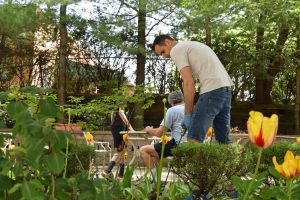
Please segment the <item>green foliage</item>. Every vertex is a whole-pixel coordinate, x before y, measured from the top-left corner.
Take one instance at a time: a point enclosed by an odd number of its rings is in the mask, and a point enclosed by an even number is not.
[[[108,124],[112,111],[116,110],[117,107],[121,107],[125,108],[130,104],[132,104],[140,102],[144,102],[142,109],[146,109],[150,107],[154,102],[151,91],[151,88],[146,86],[141,85],[135,87],[135,94],[131,96],[125,96],[128,89],[126,86],[119,89],[114,89],[113,94],[100,97],[99,99],[94,99],[84,103],[84,97],[70,97],[68,104],[64,109],[65,113],[68,108],[71,108],[71,115],[76,116],[81,119],[79,123],[83,129],[90,130],[102,130]],[[132,111],[130,111],[129,116],[130,121]],[[147,93],[142,91],[148,91]]]
[[[231,179],[232,183],[233,183],[241,198],[242,197],[243,197],[247,191],[247,188],[251,185],[251,189],[249,190],[250,194],[257,190],[263,184],[267,177],[267,173],[261,173],[256,176],[254,182],[251,184],[251,181],[253,180],[244,177],[232,176]],[[247,196],[251,199],[251,195]],[[252,177],[251,177],[252,179],[254,178]]]
[[[144,182],[137,186],[132,184],[132,179],[134,167],[127,166],[123,181],[113,180],[110,182],[104,179],[94,177],[90,178],[88,171],[95,155],[94,148],[84,144],[76,144],[71,136],[68,132],[55,130],[53,127],[55,120],[60,114],[60,110],[51,96],[42,89],[31,87],[18,89],[13,92],[7,92],[1,95],[1,102],[5,102],[8,114],[11,119],[15,121],[12,137],[21,137],[21,146],[6,151],[6,155],[0,150],[0,199],[88,199],[140,199],[140,197],[147,198],[150,192],[152,187],[148,179],[145,183],[147,188],[145,191]],[[178,190],[175,184],[169,190],[173,197],[182,196],[181,191],[185,189],[182,185]],[[0,141],[0,145],[3,145],[3,137],[1,134]],[[130,101],[135,102],[141,96]],[[72,99],[76,103],[82,100]],[[117,96],[117,101],[123,99]],[[67,147],[69,150],[68,156],[66,153]],[[169,193],[165,193],[166,198]]]
[[[285,141],[280,141],[276,142],[270,147],[264,150],[262,154],[261,163],[259,169],[260,172],[266,171],[271,166],[273,166],[272,157],[275,155],[278,163],[282,163],[284,161],[284,157],[286,153],[286,151],[290,150],[291,151],[295,154],[298,155],[300,155],[300,148],[299,144],[293,142]],[[249,143],[246,148],[250,151],[252,151],[254,156],[255,156],[255,160],[257,160],[258,150],[254,145]]]
[[[63,131],[57,131],[53,129],[49,119],[55,119],[58,115],[58,108],[54,100],[51,96],[44,94],[45,90],[36,88],[29,87],[27,88],[22,88],[13,92],[7,93],[6,97],[7,105],[7,111],[10,118],[16,122],[13,128],[13,137],[19,136],[22,140],[21,146],[9,151],[6,157],[0,164],[0,172],[4,178],[9,180],[11,187],[9,194],[13,196],[19,194],[20,190],[23,197],[27,199],[34,199],[44,197],[44,187],[49,187],[54,184],[53,181],[54,176],[61,174],[65,166],[64,165],[65,154],[64,150],[66,146],[67,140],[72,140],[71,135]],[[1,190],[5,193],[8,189]]]
[[[79,144],[75,143],[70,145],[70,148],[68,156],[67,175],[69,177],[73,176],[77,174],[85,172],[87,174],[88,171],[91,163],[94,158],[95,158],[95,154],[94,147],[91,146],[84,143],[83,144]]]
[[[274,167],[272,160],[273,156],[275,156],[278,163],[283,163],[285,155],[288,150],[292,151],[295,155],[299,155],[300,151],[300,147],[299,144],[293,143],[286,141],[274,143],[270,148],[264,149],[262,155],[261,162],[258,168],[261,172],[258,176],[250,175],[243,177],[233,176],[231,180],[238,192],[241,199],[298,199],[300,192],[300,175],[290,180],[283,177]],[[248,145],[247,149],[257,155],[260,150],[254,147],[254,145]],[[250,185],[252,179],[253,181],[253,185]],[[246,189],[250,192],[246,194]]]
[[[180,30],[185,33],[185,39],[197,40],[211,46],[218,56],[228,71],[233,80],[235,87],[233,91],[233,101],[238,101],[253,100],[262,96],[260,93],[255,96],[255,92],[265,86],[255,85],[255,81],[254,77],[261,79],[265,82],[274,82],[269,91],[264,91],[265,95],[270,93],[273,102],[280,103],[290,103],[294,101],[296,88],[295,83],[295,68],[297,67],[298,59],[296,54],[297,50],[295,39],[297,37],[299,26],[297,26],[299,13],[299,1],[295,0],[289,1],[278,0],[270,1],[238,1],[234,0],[222,1],[213,1],[209,0],[197,1],[184,0],[181,4],[182,10],[181,16]]]
[[[212,144],[198,144],[186,143],[182,144],[173,151],[174,157],[171,162],[172,170],[185,182],[189,182],[203,192],[213,192],[218,195],[220,187],[223,191],[232,175],[237,175],[242,176],[253,169],[253,155],[242,146],[237,144],[226,145]]]
[[[24,33],[26,29],[29,33],[29,31],[33,31],[37,26],[38,19],[36,15],[36,10],[37,8],[35,4],[22,5],[10,3],[6,3],[4,4],[0,4],[0,26],[2,27],[0,32],[1,36],[2,34],[6,35],[10,37],[15,37],[20,35],[18,34]]]

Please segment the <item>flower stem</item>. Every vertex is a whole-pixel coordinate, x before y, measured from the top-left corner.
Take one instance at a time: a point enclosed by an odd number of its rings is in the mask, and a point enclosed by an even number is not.
[[[243,199],[243,200],[247,200],[248,196],[250,193],[252,189],[253,184],[256,180],[256,178],[258,171],[261,160],[263,149],[261,148],[259,148],[259,152],[258,159],[256,166],[255,171],[253,175],[252,179],[248,187],[245,195]]]
[[[67,137],[66,140],[66,154],[65,163],[63,175],[63,178],[66,178],[66,174],[67,170],[68,161],[69,141]],[[70,131],[71,117],[71,111],[69,107],[68,109],[68,124],[67,128],[69,132]]]
[[[52,183],[52,189],[51,193],[50,200],[54,200],[55,198],[55,179],[53,174],[51,175]]]
[[[286,185],[287,189],[288,200],[291,200],[292,199],[291,195],[292,197],[292,180],[287,180],[286,183],[287,187]]]
[[[165,145],[164,141],[161,141],[162,145],[161,156],[158,170],[157,179],[156,196],[156,200],[158,200],[160,195],[161,183],[161,177],[163,161],[164,158],[163,157],[164,153]],[[166,104],[166,99],[163,99],[164,109],[164,127],[167,127],[165,126],[166,116],[166,109],[165,102]],[[165,128],[163,128],[163,132],[162,135],[165,135]]]

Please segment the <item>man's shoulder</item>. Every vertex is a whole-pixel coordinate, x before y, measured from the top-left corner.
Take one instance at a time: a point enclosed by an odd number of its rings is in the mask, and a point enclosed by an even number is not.
[[[172,107],[171,106],[168,110],[170,111],[168,112],[172,112],[180,110],[184,110],[184,104],[178,104],[180,105],[176,105]]]
[[[181,55],[182,51],[188,51],[193,49],[197,49],[208,48],[206,47],[208,46],[203,43],[196,41],[182,41],[178,42],[172,49],[171,51],[173,54],[180,53]]]
[[[206,44],[196,41],[179,41],[175,46],[175,47],[178,46],[178,47],[183,46],[187,46],[200,45],[204,45]]]

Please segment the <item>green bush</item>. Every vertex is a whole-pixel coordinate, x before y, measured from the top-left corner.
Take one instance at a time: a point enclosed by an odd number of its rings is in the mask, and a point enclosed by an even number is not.
[[[175,173],[186,182],[190,182],[194,186],[203,193],[211,192],[217,194],[225,189],[224,187],[229,183],[230,177],[234,175],[242,176],[254,169],[255,163],[252,151],[248,151],[244,146],[235,143],[230,145],[210,144],[200,144],[186,143],[179,146],[173,150],[174,158],[171,162],[171,167],[174,172]]]
[[[68,177],[75,175],[79,173],[85,172],[87,173],[89,169],[90,163],[95,157],[95,154],[94,147],[86,144],[84,143],[77,143],[79,144],[74,144],[70,145],[70,149],[68,157],[67,174]]]
[[[268,169],[270,166],[274,166],[272,160],[273,156],[277,156],[276,157],[278,163],[283,163],[285,154],[288,150],[292,151],[294,155],[300,155],[300,146],[299,144],[287,141],[279,141],[277,142],[276,142],[270,147],[263,150],[260,167],[259,170],[261,172],[268,170]],[[251,151],[252,151],[255,157],[255,160],[259,159],[257,158],[259,149],[253,144],[249,144],[245,147]]]

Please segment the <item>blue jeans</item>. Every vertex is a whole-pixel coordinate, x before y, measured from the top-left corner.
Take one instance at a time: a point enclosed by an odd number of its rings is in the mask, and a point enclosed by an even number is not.
[[[204,140],[209,127],[213,127],[216,140],[220,143],[226,144],[230,143],[230,121],[231,99],[232,94],[230,87],[223,87],[200,95],[192,115],[187,137],[201,142]]]

